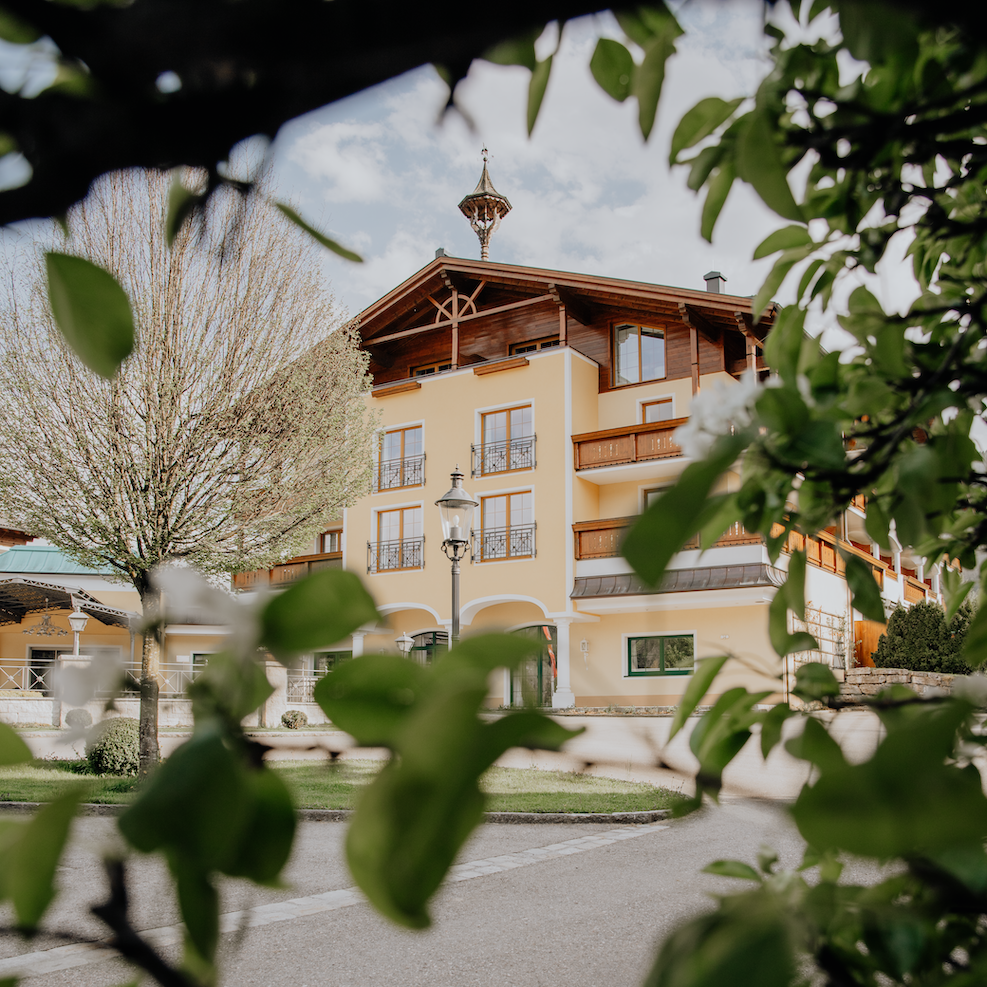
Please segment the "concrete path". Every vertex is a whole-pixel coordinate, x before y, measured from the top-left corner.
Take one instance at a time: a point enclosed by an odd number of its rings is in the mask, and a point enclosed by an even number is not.
[[[739,858],[754,864],[760,844],[772,844],[788,867],[799,863],[802,844],[779,807],[739,801],[676,822],[643,827],[577,826],[484,826],[466,846],[457,871],[436,898],[433,929],[414,934],[383,921],[354,891],[343,858],[343,823],[303,823],[286,877],[292,886],[281,890],[257,889],[235,881],[224,886],[223,984],[241,987],[478,987],[534,987],[562,983],[570,987],[638,987],[651,964],[656,943],[681,920],[709,907],[708,893],[738,890],[742,883],[699,873],[704,864],[719,858]],[[131,979],[124,962],[71,942],[103,934],[97,922],[85,913],[104,893],[99,857],[115,840],[112,819],[91,818],[76,821],[78,837],[60,872],[65,891],[54,907],[49,927],[70,933],[70,941],[46,934],[28,944],[9,938],[0,941],[0,978],[21,969],[28,987],[112,987]],[[165,954],[177,956],[176,910],[158,860],[135,859],[130,865],[134,925],[151,931]]]

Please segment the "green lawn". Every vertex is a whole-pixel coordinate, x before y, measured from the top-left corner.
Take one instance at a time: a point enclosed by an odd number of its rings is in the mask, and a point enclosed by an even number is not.
[[[488,809],[493,811],[560,812],[622,812],[670,807],[678,797],[672,792],[649,785],[563,772],[522,769],[492,768],[484,778],[484,789],[489,794]],[[82,773],[85,762],[36,761],[29,765],[0,768],[0,801],[46,802],[70,785],[83,784],[87,787],[86,801],[107,804],[126,803],[137,788],[136,779],[112,777],[95,777]],[[352,808],[360,787],[370,780],[381,765],[380,761],[346,760],[333,762],[307,761],[273,761],[272,766],[282,773],[300,808]]]

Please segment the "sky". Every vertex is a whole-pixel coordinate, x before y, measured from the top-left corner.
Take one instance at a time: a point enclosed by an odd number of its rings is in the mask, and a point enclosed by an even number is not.
[[[686,188],[687,168],[668,169],[668,148],[675,124],[692,105],[710,94],[726,98],[751,93],[767,69],[760,4],[741,0],[731,3],[689,2],[678,13],[687,31],[669,65],[655,129],[646,145],[638,131],[636,101],[619,104],[598,88],[587,67],[598,35],[623,36],[609,13],[567,24],[538,121],[530,139],[526,133],[525,112],[529,74],[524,68],[475,63],[456,95],[474,127],[458,112],[439,119],[448,91],[433,69],[426,67],[294,121],[285,127],[274,148],[274,176],[282,195],[290,198],[305,218],[366,258],[360,266],[329,257],[325,267],[339,300],[353,315],[432,260],[439,246],[455,257],[479,257],[479,242],[456,206],[480,178],[482,146],[489,148],[491,181],[514,206],[491,241],[490,260],[703,289],[705,272],[718,269],[727,277],[727,292],[754,295],[771,263],[750,261],[754,246],[782,222],[747,187],[736,183],[709,245],[699,235],[702,199]],[[551,27],[538,44],[542,58],[554,48],[558,32]]]
[[[430,262],[440,246],[453,256],[478,258],[479,242],[456,206],[475,186],[482,168],[481,148],[488,147],[491,181],[514,206],[491,241],[490,258],[498,261],[704,290],[706,271],[722,271],[729,294],[754,295],[770,268],[771,260],[752,261],[753,248],[771,231],[785,224],[742,183],[736,181],[709,245],[699,235],[702,198],[686,188],[687,167],[668,168],[668,148],[677,120],[701,98],[750,95],[768,69],[767,43],[761,28],[765,8],[756,0],[685,0],[676,10],[686,32],[669,62],[656,125],[647,144],[638,130],[636,100],[618,104],[595,84],[588,66],[598,36],[624,37],[610,13],[580,19],[566,24],[538,122],[530,139],[525,128],[528,70],[476,61],[456,94],[463,113],[442,113],[448,90],[433,68],[427,66],[286,124],[270,151],[271,177],[280,197],[290,200],[304,218],[363,256],[366,262],[355,265],[326,252],[323,268],[346,315],[354,315]],[[42,89],[54,67],[44,42],[22,48],[0,43],[0,86]],[[870,285],[886,307],[903,310],[917,292],[904,264],[889,262]],[[814,315],[806,324],[830,346],[846,344],[833,316]],[[0,167],[0,186],[22,182],[30,171],[11,154]],[[550,25],[538,43],[539,57],[546,57],[558,43],[558,30]],[[777,295],[778,302],[792,303],[797,270]],[[843,298],[856,285],[844,285]]]

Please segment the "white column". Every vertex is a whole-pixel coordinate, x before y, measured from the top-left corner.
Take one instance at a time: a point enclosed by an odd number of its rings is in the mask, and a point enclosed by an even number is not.
[[[553,694],[552,703],[553,708],[570,708],[575,706],[575,697],[571,687],[570,662],[570,630],[571,618],[556,618],[554,622],[557,630],[557,647],[556,652],[557,674],[556,688]]]
[[[364,640],[367,632],[361,632],[360,631],[352,633],[352,656],[354,657],[361,656],[364,652]]]

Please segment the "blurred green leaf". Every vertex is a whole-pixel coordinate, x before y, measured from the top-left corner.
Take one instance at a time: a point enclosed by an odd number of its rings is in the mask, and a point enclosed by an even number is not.
[[[308,234],[320,244],[339,256],[352,262],[362,263],[363,259],[360,255],[350,250],[324,234],[309,224],[290,206],[282,202],[273,203],[290,221]]]
[[[970,581],[964,581],[962,572],[944,565],[940,575],[945,602],[945,618],[947,622],[951,621],[975,584]]]
[[[969,626],[963,645],[962,654],[965,660],[975,669],[981,668],[987,661],[987,605],[981,603]]]
[[[793,694],[807,702],[820,701],[830,697],[839,697],[840,688],[839,683],[829,666],[819,662],[808,662],[799,666],[796,672],[795,682],[792,688]]]
[[[33,759],[32,753],[22,738],[12,727],[4,723],[0,723],[0,765],[10,765],[28,762]]]
[[[747,443],[746,436],[735,434],[718,437],[711,454],[704,460],[690,464],[674,486],[664,492],[633,526],[623,546],[624,555],[638,574],[650,585],[658,584],[671,558],[701,526],[706,498],[719,478],[734,462]]]
[[[761,746],[762,756],[766,759],[775,746],[781,741],[784,721],[795,714],[787,704],[777,704],[763,716],[761,727]]]
[[[261,613],[261,643],[279,660],[285,663],[300,654],[337,642],[364,624],[376,621],[378,614],[372,599],[356,575],[340,570],[322,570],[299,581],[270,601]]]
[[[545,94],[550,76],[554,56],[550,55],[544,60],[537,62],[532,72],[529,85],[527,105],[527,130],[529,137],[534,129]]]
[[[644,982],[644,987],[788,987],[795,983],[796,966],[787,919],[782,902],[761,889],[723,900],[718,911],[691,919],[676,928],[663,942],[653,968]]]
[[[501,65],[521,65],[533,71],[537,63],[537,58],[535,50],[535,43],[545,28],[540,26],[516,38],[502,42],[487,50],[482,57],[486,60]]]
[[[183,184],[181,171],[176,171],[174,175],[169,193],[168,212],[165,223],[166,238],[169,247],[173,246],[175,240],[185,222],[196,208],[205,201],[205,194],[191,191]]]
[[[0,39],[13,44],[30,44],[43,36],[44,32],[40,30],[25,20],[12,13],[4,7],[0,7]]]
[[[763,240],[755,249],[753,256],[754,260],[760,259],[778,251],[807,246],[815,246],[805,226],[790,225],[775,231]]]
[[[599,38],[590,63],[590,69],[594,78],[602,89],[615,100],[622,102],[630,95],[631,83],[635,69],[633,58],[627,48],[619,42],[608,38]]]
[[[55,896],[55,876],[79,804],[86,791],[85,786],[74,786],[69,790],[40,808],[29,821],[0,820],[0,900],[9,900],[12,904],[18,927],[24,930],[35,930]]]
[[[689,681],[685,692],[675,711],[670,728],[669,741],[680,731],[708,691],[712,683],[723,667],[730,658],[729,654],[697,660],[695,671]]]
[[[672,138],[669,159],[670,166],[678,163],[678,157],[682,150],[692,147],[711,134],[730,118],[743,101],[741,97],[726,102],[718,97],[708,97],[701,100],[684,115],[677,126]]]
[[[760,883],[761,875],[751,866],[740,861],[732,860],[716,860],[702,869],[703,873],[714,875],[754,881]]]
[[[875,580],[872,567],[857,555],[841,549],[840,554],[844,557],[847,582],[852,594],[853,606],[867,619],[882,622],[886,619],[881,592]]]
[[[246,776],[251,804],[241,839],[241,850],[238,858],[225,869],[226,874],[248,878],[258,884],[277,885],[279,876],[290,856],[297,824],[295,809],[291,796],[280,775],[273,769],[265,767],[248,772]]]
[[[792,756],[809,762],[824,772],[838,769],[847,764],[838,743],[832,738],[826,728],[817,720],[808,716],[804,721],[804,728],[802,732],[786,742],[785,748]]]
[[[179,907],[188,938],[201,959],[210,964],[214,959],[219,938],[219,897],[206,869],[198,862],[184,856],[175,855],[168,861],[175,880]]]
[[[805,221],[802,211],[795,201],[787,180],[787,170],[783,164],[775,138],[774,124],[767,110],[757,109],[747,115],[739,135],[736,159],[737,174],[740,178],[752,185],[765,204],[785,219],[801,222]]]
[[[96,373],[108,379],[112,378],[123,361],[133,350],[135,343],[134,321],[128,296],[111,274],[86,259],[58,252],[47,252],[45,256],[48,279],[48,295],[55,321],[66,340],[82,362]]]
[[[406,720],[411,707],[423,694],[427,686],[428,673],[419,665],[403,657],[382,655],[356,657],[329,672],[315,685],[314,698],[335,726],[349,733],[361,746],[372,747],[378,746],[393,747],[397,742],[398,731]]]
[[[708,189],[701,216],[701,237],[711,244],[713,231],[718,217],[724,206],[735,178],[735,170],[732,164],[725,162],[714,171],[709,183]]]

